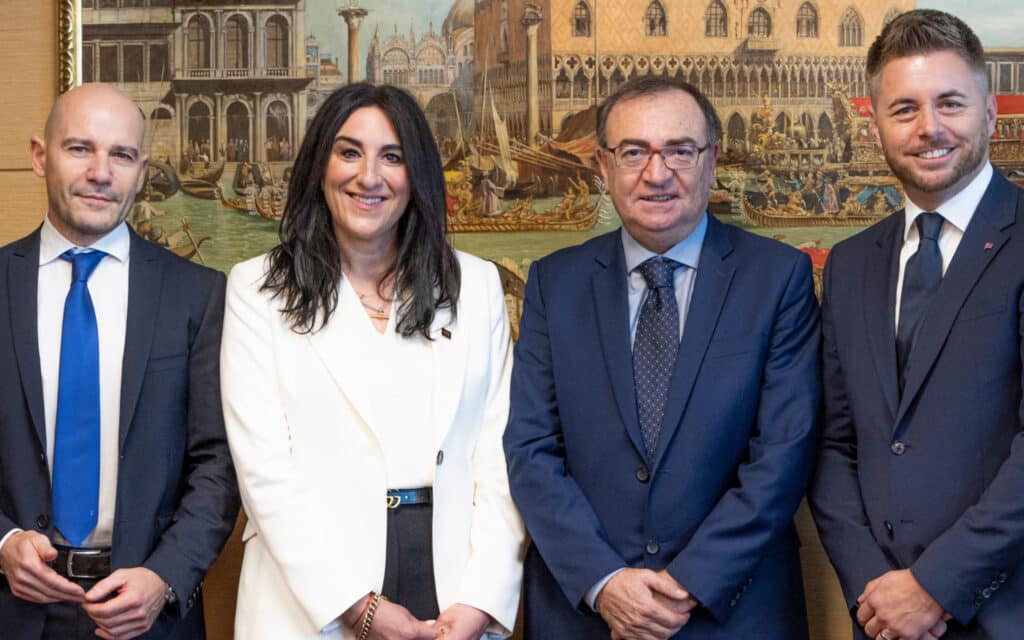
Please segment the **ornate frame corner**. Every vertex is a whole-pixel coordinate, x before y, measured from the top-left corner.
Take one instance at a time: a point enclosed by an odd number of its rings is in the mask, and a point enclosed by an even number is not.
[[[80,18],[81,12],[78,0],[57,0],[57,85],[58,94],[64,93],[79,82],[77,54],[81,35],[80,30]]]

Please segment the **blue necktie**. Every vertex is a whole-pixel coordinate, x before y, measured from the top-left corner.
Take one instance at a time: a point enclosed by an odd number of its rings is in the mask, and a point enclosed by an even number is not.
[[[647,284],[648,293],[641,308],[634,339],[633,352],[634,380],[640,425],[649,464],[653,460],[664,414],[670,379],[675,363],[679,341],[679,312],[674,289],[674,271],[683,265],[677,261],[654,256],[637,267]]]
[[[72,263],[72,282],[65,301],[60,354],[60,365],[53,465],[53,497],[55,526],[72,546],[81,546],[95,527],[97,520],[99,483],[100,438],[99,344],[95,311],[87,285],[89,277],[106,254],[98,251],[74,253],[70,249],[60,257]]]
[[[942,257],[938,242],[944,218],[938,213],[927,212],[919,214],[915,222],[919,232],[920,241],[918,249],[908,260],[905,267],[897,335],[897,353],[900,390],[902,392],[908,372],[908,364],[913,345],[929,303],[942,280]]]

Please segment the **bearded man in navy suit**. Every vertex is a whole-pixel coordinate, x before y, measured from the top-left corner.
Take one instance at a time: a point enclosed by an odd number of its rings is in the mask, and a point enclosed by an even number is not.
[[[904,188],[905,208],[833,248],[824,272],[823,349],[826,426],[816,474],[809,497],[822,540],[837,571],[858,638],[937,638],[1006,640],[1020,637],[1024,630],[1024,442],[1022,411],[1022,334],[1024,330],[1024,232],[1024,195],[989,164],[989,140],[997,120],[981,43],[964,22],[940,11],[918,10],[902,14],[885,27],[868,52],[867,68],[874,128],[887,161]]]
[[[534,541],[525,558],[525,632],[527,639],[662,639],[669,638],[794,640],[808,636],[796,535],[791,521],[810,474],[819,401],[818,314],[808,257],[796,250],[717,221],[706,212],[722,128],[713,107],[695,87],[672,78],[644,75],[624,84],[601,106],[598,117],[599,164],[623,228],[539,260],[531,266],[512,376],[511,415],[504,439],[512,493]]]

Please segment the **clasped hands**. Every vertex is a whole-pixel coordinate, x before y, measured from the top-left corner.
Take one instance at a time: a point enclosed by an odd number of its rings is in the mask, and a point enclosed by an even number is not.
[[[61,576],[46,563],[56,560],[57,551],[46,536],[34,531],[22,531],[9,536],[0,552],[0,565],[5,573],[12,593],[23,600],[43,604],[65,601],[79,603],[97,626],[96,635],[105,640],[128,640],[147,632],[165,605],[164,595],[168,586],[159,575],[144,567],[116,570],[86,591],[79,585]]]
[[[382,599],[379,603],[372,621],[368,637],[371,640],[478,640],[491,622],[490,616],[479,609],[463,604],[454,604],[441,613],[436,620],[423,621],[416,618],[404,606]],[[351,628],[358,630],[367,598],[362,598],[342,615],[342,622]]]
[[[946,621],[951,618],[917,581],[909,569],[890,571],[867,583],[863,592],[858,598],[857,620],[870,638],[887,638],[891,640],[936,640],[946,632]]]
[[[666,640],[676,634],[690,619],[690,612],[698,605],[694,597],[666,571],[629,568],[621,571],[611,578],[601,591],[596,602],[598,612],[610,626],[612,640]]]

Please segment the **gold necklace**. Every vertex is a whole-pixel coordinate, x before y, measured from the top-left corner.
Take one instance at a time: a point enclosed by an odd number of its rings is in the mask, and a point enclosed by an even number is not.
[[[369,312],[368,314],[371,319],[378,320],[388,320],[390,316],[386,309],[387,303],[383,306],[377,307],[369,304],[364,300],[365,294],[357,292],[361,305]]]

